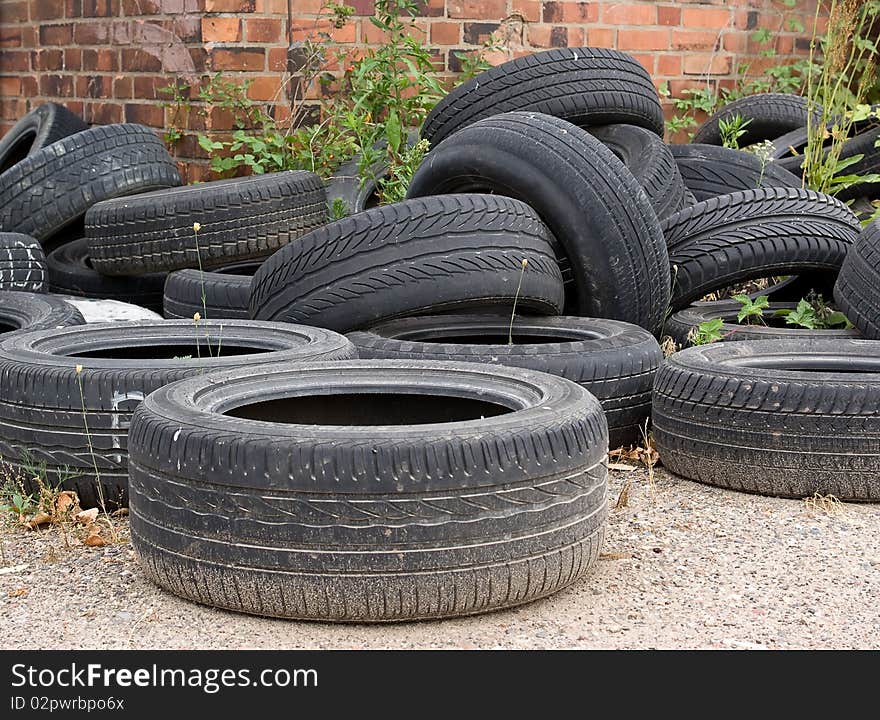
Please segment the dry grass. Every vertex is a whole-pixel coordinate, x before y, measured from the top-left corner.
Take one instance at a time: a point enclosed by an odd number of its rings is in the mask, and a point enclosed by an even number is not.
[[[829,494],[825,496],[816,491],[812,496],[806,497],[803,501],[808,512],[813,513],[820,513],[829,516],[839,516],[844,512],[845,506],[836,496]]]

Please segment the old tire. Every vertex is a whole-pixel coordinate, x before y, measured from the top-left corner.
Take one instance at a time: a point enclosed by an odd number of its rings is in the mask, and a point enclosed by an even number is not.
[[[164,289],[164,317],[169,318],[190,319],[197,313],[209,319],[249,319],[249,301],[252,278],[260,266],[259,262],[235,264],[218,268],[212,272],[187,269],[172,272],[167,277]]]
[[[47,266],[43,250],[38,241],[29,236],[18,233],[10,233],[0,232],[0,291],[42,292],[46,290],[47,280]]]
[[[720,330],[723,341],[770,340],[779,340],[813,338],[851,339],[862,337],[856,329],[809,329],[780,323],[772,325],[746,324],[737,323],[737,315],[742,306],[738,301],[721,301],[695,304],[671,315],[665,326],[664,333],[669,336],[681,347],[688,347],[691,343],[688,335],[702,323],[719,318],[725,320]],[[769,318],[778,309],[794,309],[798,305],[794,302],[771,302],[763,314]]]
[[[693,139],[693,143],[722,146],[722,139],[719,122],[738,116],[752,121],[744,128],[744,133],[738,140],[740,146],[743,147],[766,140],[772,140],[786,133],[806,126],[809,112],[807,99],[798,95],[777,93],[764,93],[756,95],[743,97],[729,103],[706,120],[695,133]],[[821,112],[814,111],[814,116],[817,121],[821,121]]]
[[[59,298],[50,295],[16,291],[2,291],[0,295],[0,339],[5,339],[10,332],[44,329],[55,329],[85,323],[82,315],[73,307]]]
[[[848,501],[880,501],[880,364],[877,343],[861,339],[808,339],[717,343],[687,349],[672,356],[660,367],[655,383],[653,410],[654,439],[663,464],[669,471],[690,479],[730,489],[775,496],[801,498],[817,493]]]
[[[49,102],[39,106],[26,114],[0,138],[0,175],[4,172],[28,156],[63,138],[87,129],[88,125],[79,117],[61,105]]]
[[[186,268],[208,269],[233,262],[263,258],[295,239],[324,224],[327,219],[326,197],[323,183],[317,175],[303,171],[286,171],[175,188],[101,203],[93,207],[86,216],[86,233],[93,264],[98,271],[107,274],[137,274]]]
[[[505,197],[475,194],[420,198],[375,208],[330,224],[285,247],[266,260],[253,277],[249,313],[257,319],[304,323],[346,332],[396,317],[454,311],[512,308],[516,297],[520,311],[541,314],[559,314],[563,300],[562,278],[550,244],[550,233],[536,213],[524,203]]]
[[[169,382],[219,369],[258,365],[267,362],[294,363],[307,360],[346,359],[356,354],[349,340],[322,329],[228,320],[221,322],[155,321],[84,325],[76,328],[11,334],[0,342],[0,456],[20,474],[24,463],[46,464],[49,481],[61,480],[64,488],[76,491],[83,507],[126,505],[127,501],[127,432],[132,411],[146,395]],[[83,412],[87,413],[88,434],[83,423]],[[219,344],[221,357],[212,356]],[[208,340],[214,348],[209,355]],[[97,482],[95,464],[101,479]]]
[[[845,205],[832,197],[811,191],[791,188],[767,188],[734,193],[711,199],[685,209],[664,221],[663,229],[670,247],[670,261],[673,271],[672,309],[677,311],[715,290],[748,280],[813,271],[837,271],[860,232],[859,222]]]
[[[605,413],[609,429],[609,444],[613,448],[642,441],[642,428],[650,416],[651,392],[654,374],[662,359],[660,348],[655,338],[647,331],[637,326],[612,320],[569,317],[517,317],[513,327],[514,344],[508,344],[509,316],[463,316],[448,315],[398,319],[375,326],[366,331],[348,334],[363,359],[456,360],[527,368],[557,375],[580,384],[598,399]]]
[[[152,394],[135,413],[130,434],[132,542],[146,574],[172,593],[209,605],[265,616],[351,622],[416,620],[475,614],[522,604],[551,594],[583,577],[597,560],[606,516],[606,429],[600,406],[584,389],[564,379],[527,370],[460,363],[358,361],[285,368],[276,364],[254,372],[226,372],[174,384]]]
[[[880,340],[880,222],[874,220],[862,232],[851,251],[847,255],[840,272],[834,290],[834,299],[839,308],[865,337]]]
[[[644,190],[615,154],[587,132],[563,120],[538,113],[521,112],[494,116],[466,127],[433,149],[414,175],[409,190],[410,197],[462,192],[491,192],[520,199],[534,208],[551,230],[566,285],[566,314],[609,318],[637,324],[653,332],[660,329],[668,301],[669,283],[668,255],[654,210]]]
[[[431,142],[432,148],[460,129],[489,116],[514,111],[532,111],[554,116],[583,127],[622,123],[644,127],[662,137],[664,130],[664,119],[656,88],[644,67],[628,54],[614,50],[598,48],[569,48],[541,52],[506,62],[491,69],[458,86],[437,103],[424,122],[421,135]]]
[[[176,165],[155,132],[144,126],[132,124],[117,124],[92,128],[61,139],[26,158],[0,175],[0,229],[28,234],[42,242],[81,220],[91,206],[106,199],[146,192],[157,189],[179,186],[182,182]]]
[[[768,187],[802,187],[801,178],[780,167],[776,161],[763,164],[754,154],[743,151],[709,145],[669,145],[670,149],[685,184],[698,202],[729,193]]]
[[[113,277],[100,274],[93,268],[85,237],[62,245],[50,252],[47,258],[50,288],[52,292],[94,299],[116,300],[133,304],[161,313],[162,309],[162,294],[166,276],[164,272],[137,276]]]
[[[589,128],[590,134],[597,138],[617,156],[629,170],[645,191],[657,216],[661,220],[682,209],[686,203],[686,188],[675,161],[667,145],[653,132],[636,126],[620,124]]]

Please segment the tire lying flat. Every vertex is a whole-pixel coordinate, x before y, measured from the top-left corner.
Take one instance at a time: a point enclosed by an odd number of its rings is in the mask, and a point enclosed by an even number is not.
[[[721,120],[730,120],[737,116],[750,121],[743,129],[744,133],[738,140],[741,147],[776,138],[806,126],[809,112],[807,99],[797,95],[777,93],[763,93],[756,95],[743,97],[729,103],[705,121],[694,134],[693,142],[719,146],[723,144],[720,126]],[[814,111],[813,115],[817,121],[821,121],[821,111]]]
[[[100,506],[102,497],[108,507],[127,504],[127,431],[132,411],[147,394],[167,383],[214,369],[248,366],[275,361],[289,363],[322,359],[345,359],[355,356],[353,345],[343,337],[322,329],[227,320],[222,322],[160,321],[96,324],[52,330],[10,334],[0,342],[0,456],[20,474],[25,463],[45,463],[51,481],[61,480],[64,488],[77,491],[82,507]],[[88,435],[83,425],[83,408],[88,416]],[[97,483],[95,464],[101,477]],[[219,344],[221,357],[215,356]]]
[[[105,274],[137,274],[188,268],[208,269],[238,261],[260,259],[327,222],[325,186],[317,175],[302,170],[276,173],[224,180],[143,194],[96,204],[86,215],[86,232],[90,254],[94,268]]]
[[[764,164],[753,153],[710,145],[669,145],[670,149],[685,184],[698,202],[730,193],[768,187],[802,187],[802,179],[772,162]]]
[[[433,148],[412,179],[407,195],[414,197],[463,192],[490,192],[517,198],[529,204],[541,216],[557,242],[557,253],[566,287],[566,314],[590,317],[606,317],[636,324],[654,332],[660,329],[669,298],[669,264],[665,243],[649,198],[632,174],[611,150],[587,132],[563,120],[538,113],[515,112],[495,116],[470,125]]]
[[[645,127],[662,137],[664,130],[663,112],[655,86],[644,67],[630,55],[616,50],[584,47],[545,51],[509,61],[484,72],[457,87],[439,101],[423,123],[421,136],[431,142],[432,149],[440,142],[460,129],[489,116],[512,111],[534,111],[561,118],[582,127],[624,123]]]
[[[147,576],[172,592],[204,604],[266,616],[352,622],[413,620],[474,614],[522,604],[550,594],[578,580],[596,563],[607,514],[606,425],[599,404],[586,390],[562,378],[521,369],[462,363],[356,361],[287,368],[278,365],[208,375],[168,386],[152,394],[135,413],[130,433],[132,542]]]
[[[72,306],[60,299],[46,294],[41,294],[7,290],[0,292],[0,339],[5,339],[11,332],[44,329],[54,329],[77,325],[81,325],[85,322],[81,314]]]
[[[52,292],[80,297],[107,300],[115,300],[140,306],[161,313],[162,307],[163,289],[166,277],[165,273],[157,273],[135,276],[117,276],[113,277],[100,274],[93,267],[85,238],[80,238],[57,247],[47,255],[47,260],[50,288]]]
[[[65,137],[85,130],[89,127],[83,120],[63,106],[51,102],[43,104],[27,113],[10,129],[0,138],[0,173],[4,172],[28,156]]]
[[[0,232],[0,291],[42,292],[46,290],[47,280],[47,265],[43,250],[38,241],[29,236],[18,233],[10,233]]]
[[[729,194],[708,200],[686,209],[664,221],[663,229],[668,245],[674,280],[670,306],[676,311],[714,291],[748,280],[813,271],[833,272],[839,269],[860,231],[859,221],[844,204],[829,196],[807,190],[788,188],[767,188]]]
[[[45,243],[65,228],[81,221],[87,210],[96,203],[107,199],[181,185],[182,181],[175,163],[154,131],[142,125],[130,124],[117,124],[92,128],[64,138],[32,154],[0,175],[0,229],[27,234]]]
[[[549,231],[531,207],[510,198],[474,194],[421,198],[375,208],[327,225],[276,252],[257,270],[251,285],[250,312],[256,319],[303,323],[348,332],[397,317],[453,311],[507,309],[516,304],[524,313],[559,314],[563,300],[562,278],[553,253]]]
[[[871,339],[880,339],[880,223],[873,221],[862,232],[851,251],[847,254],[834,289],[834,298],[838,307],[864,336]]]
[[[252,278],[261,265],[259,262],[234,264],[216,269],[212,272],[187,269],[172,272],[167,277],[164,289],[164,317],[172,319],[185,319],[192,318],[196,312],[207,319],[249,319],[249,301]]]
[[[778,340],[811,338],[854,339],[862,336],[856,329],[811,329],[781,324],[777,325],[741,324],[737,323],[737,315],[742,307],[738,301],[719,301],[693,305],[672,315],[667,321],[664,332],[674,340],[679,346],[686,347],[690,345],[690,335],[701,323],[720,318],[725,321],[720,329],[721,341],[767,340]],[[792,302],[770,302],[764,313],[765,317],[771,316],[775,311],[785,309],[796,309],[797,303]]]
[[[651,392],[654,374],[663,358],[657,340],[647,331],[637,326],[613,320],[570,317],[517,317],[512,329],[514,344],[508,344],[509,316],[444,315],[400,319],[372,327],[367,331],[350,333],[349,337],[357,348],[359,357],[366,359],[456,360],[519,367],[550,373],[576,382],[592,393],[601,403],[609,428],[609,444],[613,448],[642,441],[642,428],[650,416]]]
[[[848,501],[880,501],[880,342],[835,338],[718,343],[691,348],[673,355],[660,367],[655,384],[653,408],[654,440],[665,468],[683,477],[726,488],[767,495],[801,498],[817,493]]]

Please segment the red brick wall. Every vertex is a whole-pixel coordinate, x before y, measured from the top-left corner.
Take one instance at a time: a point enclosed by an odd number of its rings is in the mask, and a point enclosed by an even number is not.
[[[249,94],[256,101],[275,99],[285,65],[288,33],[287,0],[0,0],[0,130],[4,130],[31,107],[49,100],[62,102],[92,123],[131,121],[162,129],[170,121],[160,103],[168,98],[156,92],[178,75],[193,82],[208,73],[223,71],[226,78],[252,78]],[[677,2],[582,2],[527,0],[424,0],[424,9],[415,26],[435,52],[439,73],[451,79],[459,66],[453,52],[475,48],[494,32],[507,39],[507,50],[492,57],[493,62],[551,47],[589,45],[613,47],[633,53],[647,68],[659,84],[668,82],[674,96],[686,87],[703,87],[707,82],[734,85],[737,63],[750,60],[753,71],[807,49],[816,0],[799,0],[794,10],[775,0],[681,0]],[[330,31],[336,42],[363,46],[380,40],[378,32],[369,22],[374,0],[345,0],[356,12],[344,29],[331,28],[321,17],[322,0],[293,0],[294,18],[289,37],[300,41],[317,27]],[[759,26],[773,30],[775,58],[760,57],[767,45],[759,45],[750,38]],[[184,159],[200,155],[191,142],[178,149]],[[805,34],[790,31],[790,19],[808,29]],[[189,179],[205,175],[194,166]]]

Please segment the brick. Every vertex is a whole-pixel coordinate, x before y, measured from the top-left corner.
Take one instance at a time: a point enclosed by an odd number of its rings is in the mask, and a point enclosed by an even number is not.
[[[21,79],[17,77],[0,77],[0,95],[5,96],[11,96],[16,97],[22,95]]]
[[[22,87],[21,94],[24,97],[36,97],[39,93],[37,76],[30,75],[25,77],[20,77]]]
[[[85,108],[85,121],[91,124],[100,125],[118,123],[122,121],[122,107],[114,103],[88,103]]]
[[[249,43],[277,43],[282,41],[282,37],[283,29],[281,20],[272,18],[252,18],[245,21],[246,38]]]
[[[66,48],[64,51],[64,68],[67,70],[80,70],[82,66],[82,50],[79,48]]]
[[[125,99],[129,99],[134,97],[133,90],[133,77],[131,76],[121,75],[114,78],[112,90],[112,96],[116,98]]]
[[[656,24],[657,16],[656,9],[653,5],[619,4],[612,4],[603,6],[602,19],[603,23],[611,25],[652,25]]]
[[[235,48],[217,48],[211,51],[211,66],[214,71],[223,70],[252,71],[256,70],[263,71],[265,64],[265,52],[264,48],[242,47]]]
[[[59,46],[71,45],[73,36],[73,24],[65,24],[63,25],[42,25],[39,29],[40,45]]]
[[[40,77],[39,84],[40,94],[49,97],[74,97],[74,84],[72,75],[65,75],[45,74]]]
[[[540,22],[542,17],[542,3],[538,0],[511,0],[511,12],[520,15],[527,22]]]
[[[689,28],[708,28],[719,29],[729,27],[734,19],[733,14],[730,10],[721,8],[689,7],[682,8],[682,26]]]
[[[247,90],[247,97],[254,100],[266,101],[275,99],[276,96],[281,97],[279,93],[281,86],[280,76],[262,76],[260,77],[252,78]]]
[[[161,96],[157,91],[158,83],[162,81],[154,76],[141,75],[133,77],[133,96],[138,99],[150,100],[157,99]],[[162,97],[167,99],[168,96],[163,95]]]
[[[82,16],[82,0],[65,0],[65,18],[78,18]]]
[[[2,16],[4,23],[13,24],[28,22],[29,17],[28,4],[25,0],[21,2],[4,2]]]
[[[114,17],[119,15],[120,0],[82,0],[81,16],[86,18],[101,17]]]
[[[345,0],[344,5],[354,8],[354,16],[370,16],[374,14],[375,8],[375,4],[374,0]]]
[[[698,54],[685,56],[683,62],[683,71],[684,75],[725,75],[731,73],[731,57],[719,54]]]
[[[140,49],[132,48],[123,48],[121,52],[121,67],[123,71],[144,72],[158,72],[162,70],[162,64],[161,57]]]
[[[112,26],[109,22],[95,21],[85,23],[76,23],[74,31],[74,39],[77,44],[82,45],[102,45],[108,43],[111,37]]]
[[[268,57],[267,68],[269,71],[282,72],[287,72],[287,48],[272,48],[269,50]]]
[[[113,80],[111,76],[91,75],[77,76],[75,83],[76,87],[76,96],[82,98],[100,98],[108,96],[112,93]]]
[[[237,18],[225,17],[210,17],[201,19],[201,33],[203,42],[235,43],[240,41],[242,37],[241,21]]]
[[[64,66],[64,54],[62,50],[37,50],[32,57],[34,70],[61,70]],[[13,68],[0,57],[0,65],[6,69],[28,69],[26,68]]]
[[[531,25],[528,29],[528,39],[530,44],[535,47],[545,48],[554,47],[566,47],[568,44],[568,37],[567,28],[558,26],[555,27],[541,24],[543,25]]]
[[[505,17],[506,13],[506,0],[448,0],[447,5],[447,10],[449,18],[482,19],[497,19]]]
[[[417,9],[417,17],[436,17],[443,16],[445,9],[445,0],[416,0]]]
[[[21,47],[30,48],[38,46],[38,28],[31,26],[19,26]]]
[[[202,42],[201,29],[201,23],[199,17],[189,16],[182,16],[174,19],[172,27],[173,34],[185,43],[197,43]]]
[[[254,12],[255,8],[255,0],[205,0],[205,12],[232,13],[241,13]],[[307,12],[304,8],[298,7],[298,12]]]
[[[542,19],[543,23],[557,23],[563,21],[564,9],[563,11],[564,5],[560,2],[543,2]]]
[[[629,50],[663,50],[668,49],[669,43],[669,31],[664,29],[618,29],[617,43],[618,49],[626,51]]]
[[[123,10],[126,16],[142,16],[159,14],[161,9],[158,3],[153,0],[122,0],[122,4]]]
[[[597,23],[599,19],[599,5],[594,2],[579,2],[575,3],[569,2],[565,2],[561,4],[563,9],[561,21],[567,23]]]
[[[668,53],[662,53],[657,56],[657,63],[656,72],[658,76],[673,77],[677,77],[681,75],[682,71],[682,60],[681,56]]]
[[[22,36],[22,28],[4,25],[0,27],[0,47],[4,48],[19,47],[23,47]]]
[[[87,71],[91,70],[106,71],[114,71],[118,70],[118,62],[117,51],[110,49],[102,48],[100,49],[87,49],[83,50],[82,61],[82,69]]]
[[[462,27],[460,23],[450,22],[433,22],[430,26],[430,42],[434,45],[453,45],[459,43]]]
[[[164,127],[164,110],[161,106],[154,104],[126,103],[123,108],[125,122],[131,122],[143,124],[152,127]]]
[[[333,41],[339,43],[355,43],[357,38],[357,27],[355,23],[350,23],[341,28],[335,28],[330,21],[321,20],[317,22],[313,20],[298,20],[291,27],[291,41],[300,42],[310,38],[319,40],[319,33],[327,33]]]
[[[589,46],[603,48],[614,48],[616,45],[616,30],[608,28],[587,28],[587,39],[586,44]]]
[[[480,45],[487,41],[490,35],[496,31],[499,27],[499,23],[463,23],[463,41],[469,44]]]
[[[657,24],[661,26],[679,26],[681,23],[681,7],[668,7],[662,6],[657,8]]]
[[[126,45],[131,43],[131,27],[129,22],[125,21],[113,22],[112,35],[113,44],[122,45]]]
[[[44,20],[63,19],[65,15],[65,4],[64,0],[31,0],[30,9],[30,20]]]
[[[715,48],[720,39],[717,32],[694,30],[681,30],[673,29],[669,48],[683,50],[711,50]]]

